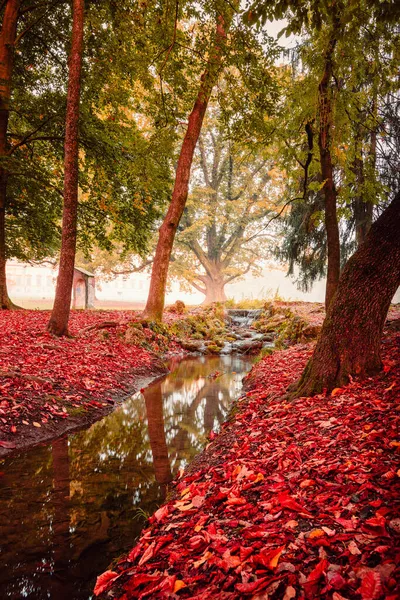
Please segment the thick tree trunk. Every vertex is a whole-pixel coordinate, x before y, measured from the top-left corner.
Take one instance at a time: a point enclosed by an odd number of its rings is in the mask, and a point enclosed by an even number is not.
[[[325,224],[327,239],[327,252],[328,256],[325,304],[327,310],[335,293],[340,275],[340,244],[336,205],[337,194],[333,178],[333,168],[331,152],[332,137],[331,132],[333,115],[330,85],[332,74],[332,61],[337,39],[331,38],[325,57],[325,69],[319,85],[319,145],[322,179],[324,183],[323,191],[325,198]]]
[[[71,51],[69,62],[69,74],[66,119],[66,129],[64,151],[64,199],[62,229],[62,239],[59,270],[54,305],[47,329],[53,334],[59,336],[68,334],[68,324],[70,309],[76,248],[78,194],[78,150],[79,110],[83,44],[84,8],[84,0],[73,0],[73,17]]]
[[[149,295],[144,313],[147,318],[160,321],[162,317],[164,306],[169,263],[176,233],[187,199],[190,173],[192,164],[194,151],[199,137],[208,102],[213,88],[218,79],[219,72],[222,65],[223,48],[232,17],[232,10],[227,19],[220,15],[217,20],[216,37],[214,49],[211,53],[208,69],[202,74],[200,89],[189,119],[186,133],[182,145],[178,162],[174,187],[170,205],[168,211],[159,231],[159,236],[152,271]]]
[[[14,47],[16,36],[20,0],[8,0],[5,7],[0,35],[0,307],[3,309],[11,308],[12,304],[8,296],[6,278],[6,253],[5,230],[6,199],[7,193],[7,173],[5,169],[4,162],[1,162],[7,154],[7,134],[9,115],[11,92],[11,82],[14,63]]]
[[[352,376],[362,378],[377,373],[382,367],[380,350],[383,327],[391,301],[400,283],[400,192],[371,228],[364,242],[347,263],[341,276],[336,294],[330,306],[315,350],[294,392],[294,396],[307,396],[345,385]]]
[[[204,305],[208,305],[215,302],[225,302],[227,299],[224,288],[225,284],[223,278],[217,278],[217,279],[205,276],[202,279],[205,286],[205,298],[202,304]]]

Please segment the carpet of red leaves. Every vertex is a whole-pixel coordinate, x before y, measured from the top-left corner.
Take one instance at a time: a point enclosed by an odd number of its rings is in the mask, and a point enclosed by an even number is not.
[[[328,396],[322,395],[290,401],[281,398],[286,386],[299,376],[311,351],[310,346],[296,346],[265,358],[254,370],[250,378],[251,388],[240,401],[234,416],[211,442],[201,457],[175,484],[175,497],[156,511],[135,547],[114,569],[99,576],[95,592],[106,598],[130,599],[181,598],[220,600],[246,598],[255,600],[305,598],[376,600],[395,600],[400,598],[400,514],[399,426],[400,416],[400,333],[387,333],[383,343],[384,372],[361,383],[356,381]]]
[[[138,314],[131,311],[122,312],[72,311],[70,321],[70,330],[74,337],[56,339],[45,331],[50,313],[45,311],[0,311],[1,346],[0,351],[0,447],[13,448],[18,437],[25,436],[32,429],[46,428],[46,425],[65,419],[71,414],[80,414],[101,409],[113,403],[118,396],[126,396],[136,376],[151,372],[155,357],[152,353],[124,341],[123,335],[130,321],[134,320]],[[118,326],[106,330],[86,329],[105,321],[118,321]]]

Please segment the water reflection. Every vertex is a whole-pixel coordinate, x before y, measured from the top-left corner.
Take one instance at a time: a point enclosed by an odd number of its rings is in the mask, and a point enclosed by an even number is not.
[[[0,594],[1,598],[41,600],[47,598],[58,600],[78,600],[90,598],[96,576],[106,568],[112,559],[131,548],[143,525],[145,513],[152,513],[164,500],[167,484],[180,467],[188,463],[203,447],[208,432],[223,423],[232,401],[240,394],[242,376],[250,369],[250,362],[242,357],[229,356],[225,357],[202,357],[169,365],[173,372],[162,380],[148,387],[143,394],[136,394],[110,415],[86,430],[0,461]]]

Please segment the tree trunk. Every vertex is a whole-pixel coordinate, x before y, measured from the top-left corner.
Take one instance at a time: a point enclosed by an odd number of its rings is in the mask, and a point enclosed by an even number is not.
[[[8,296],[6,280],[6,254],[5,231],[6,198],[7,192],[7,174],[3,160],[7,154],[8,149],[7,144],[7,134],[9,115],[11,92],[11,82],[14,63],[14,47],[16,36],[20,0],[8,0],[5,7],[2,26],[0,34],[0,305],[2,309],[7,309],[11,308],[12,304]]]
[[[53,334],[59,336],[68,335],[68,324],[70,309],[76,248],[78,193],[78,156],[79,146],[78,141],[80,90],[81,78],[83,43],[84,9],[84,0],[73,0],[73,17],[71,51],[69,59],[69,74],[66,117],[66,129],[64,151],[64,198],[62,228],[62,238],[59,270],[54,305],[47,329]]]
[[[319,85],[319,145],[322,179],[325,183],[323,188],[325,199],[325,224],[327,239],[327,252],[328,256],[325,306],[327,310],[335,293],[340,275],[340,244],[336,205],[337,194],[333,178],[333,169],[331,151],[332,139],[331,132],[333,115],[330,85],[332,74],[332,61],[337,39],[331,38],[325,57],[325,66],[323,75]]]
[[[362,129],[361,124],[357,124],[354,136],[355,152],[355,157],[353,163],[352,170],[354,174],[356,194],[353,203],[353,211],[355,222],[355,232],[357,248],[363,243],[372,224],[373,206],[371,202],[365,200],[364,195],[365,176],[364,169],[364,163],[362,155],[363,148]]]
[[[208,67],[201,77],[200,89],[192,111],[189,117],[187,130],[182,145],[178,162],[174,187],[170,205],[163,223],[160,228],[158,241],[152,271],[149,294],[144,313],[146,317],[158,321],[162,320],[169,263],[176,232],[187,200],[189,180],[194,151],[200,134],[205,113],[212,90],[217,81],[222,64],[223,48],[232,17],[232,11],[229,7],[229,15],[226,19],[220,14],[217,20],[216,36],[214,48],[211,54]]]
[[[372,226],[364,242],[347,263],[341,276],[336,294],[330,306],[315,350],[294,392],[295,397],[311,395],[345,385],[352,376],[362,378],[378,373],[382,366],[380,349],[383,327],[391,301],[400,283],[400,191],[393,201]]]
[[[205,298],[202,304],[207,305],[211,304],[215,302],[225,302],[227,299],[224,288],[225,284],[222,277],[217,279],[205,276],[201,279],[205,286]]]

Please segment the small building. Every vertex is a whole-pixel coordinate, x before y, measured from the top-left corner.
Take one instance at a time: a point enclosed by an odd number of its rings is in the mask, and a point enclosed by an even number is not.
[[[72,295],[72,309],[87,309],[94,308],[95,298],[95,275],[92,273],[80,267],[75,266],[74,271]]]

